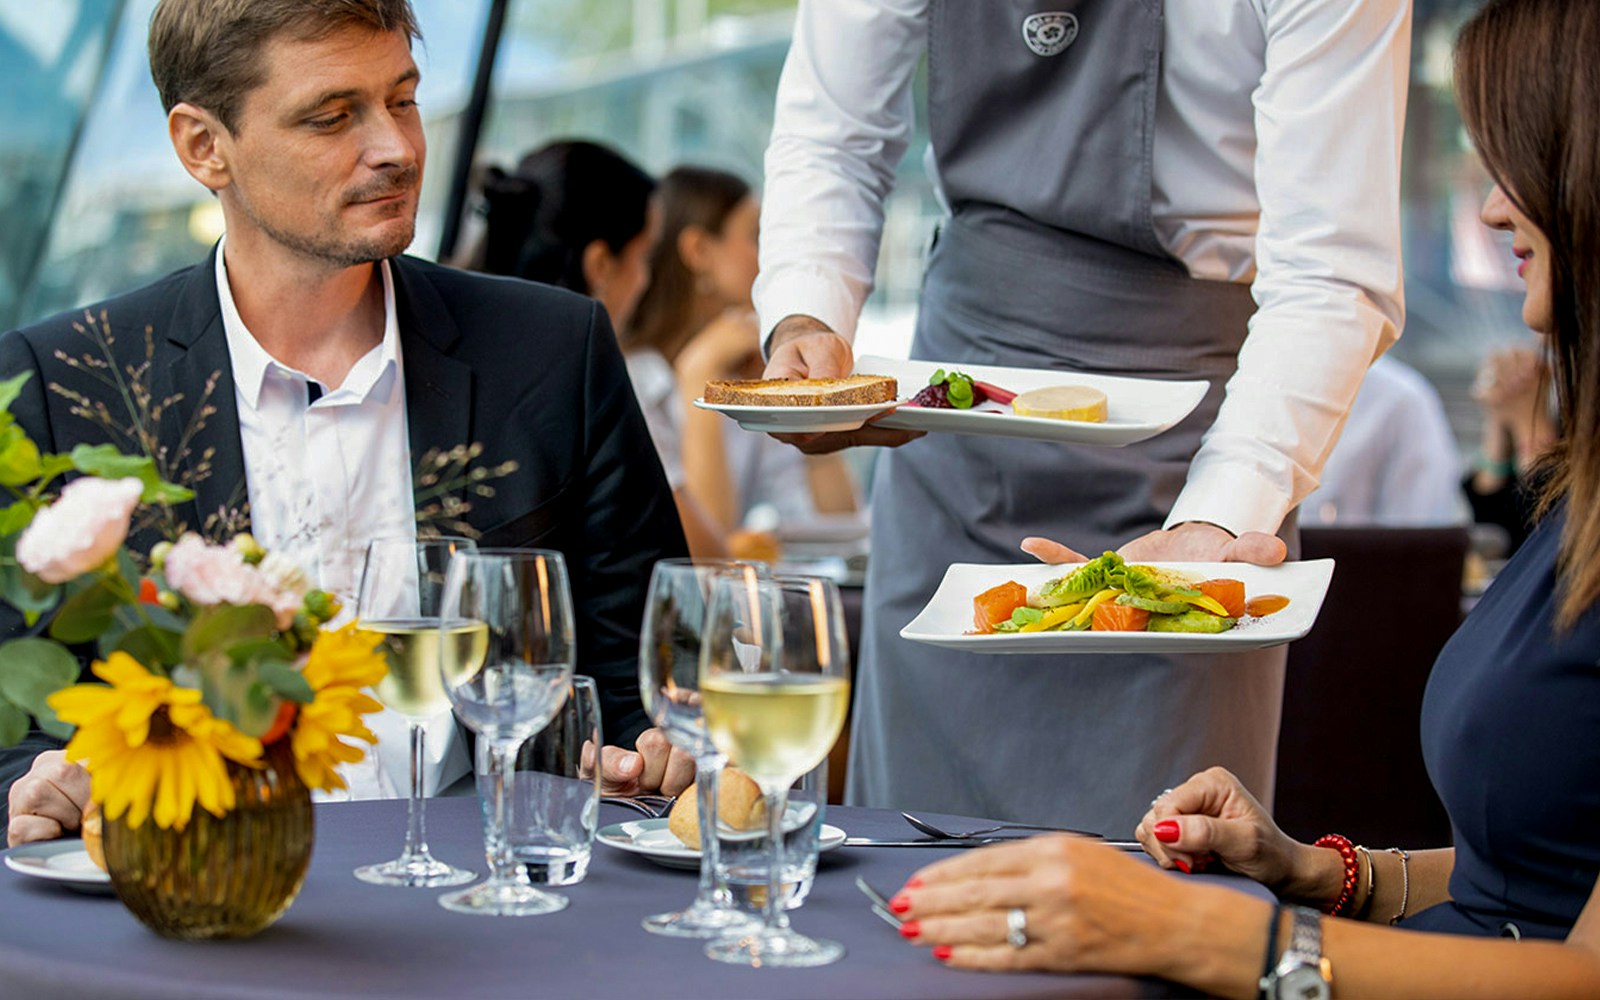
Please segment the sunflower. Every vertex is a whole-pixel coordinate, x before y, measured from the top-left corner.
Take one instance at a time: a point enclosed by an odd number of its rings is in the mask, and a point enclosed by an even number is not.
[[[256,768],[261,764],[262,745],[212,714],[201,702],[201,693],[151,673],[127,653],[116,652],[91,668],[108,685],[78,684],[53,694],[48,701],[62,719],[79,727],[66,748],[67,760],[84,761],[92,774],[92,798],[101,803],[106,819],[116,820],[126,814],[128,827],[137,828],[151,815],[160,828],[183,829],[191,817],[196,802],[219,818],[235,805],[225,759]]]
[[[290,738],[298,773],[306,786],[328,790],[347,787],[335,767],[363,759],[365,750],[338,739],[343,736],[375,743],[377,738],[360,719],[362,715],[382,710],[381,704],[362,690],[379,682],[387,674],[387,662],[376,635],[348,625],[340,629],[321,633],[313,646],[302,674],[315,693],[313,700],[301,706]]]

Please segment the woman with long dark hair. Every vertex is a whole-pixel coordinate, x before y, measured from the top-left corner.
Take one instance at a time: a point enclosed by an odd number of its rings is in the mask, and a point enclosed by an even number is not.
[[[1289,905],[1273,906],[1218,887],[1190,884],[1081,838],[1055,837],[967,853],[917,872],[893,901],[907,938],[933,947],[935,958],[963,968],[1028,968],[1153,974],[1224,996],[1600,996],[1600,608],[1600,320],[1600,7],[1595,0],[1492,0],[1467,23],[1457,44],[1456,91],[1470,135],[1497,183],[1481,210],[1485,224],[1511,233],[1526,291],[1522,319],[1546,338],[1559,406],[1561,438],[1542,459],[1538,526],[1437,659],[1422,712],[1422,743],[1430,774],[1452,819],[1455,847],[1430,850],[1365,848],[1333,834],[1310,846],[1289,840],[1232,774],[1214,768],[1157,797],[1136,833],[1161,866],[1185,871],[1216,862],[1261,881]],[[1361,692],[1347,702],[1351,740],[1383,738],[1361,727]]]

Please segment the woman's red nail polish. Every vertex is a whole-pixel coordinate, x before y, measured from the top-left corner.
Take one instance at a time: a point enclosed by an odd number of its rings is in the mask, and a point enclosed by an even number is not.
[[[1151,831],[1157,840],[1163,843],[1174,843],[1180,839],[1181,834],[1178,822],[1167,818],[1154,824]]]
[[[908,889],[915,889],[923,886],[923,881],[919,878],[914,877],[905,883],[903,888]]]
[[[1185,874],[1191,874],[1191,866],[1186,862],[1180,859],[1174,859],[1174,864],[1179,870]]]
[[[953,949],[948,945],[936,945],[932,950],[932,954],[934,958],[940,961],[947,961],[951,958]]]
[[[900,925],[899,932],[902,937],[909,939],[915,939],[921,934],[920,922],[916,920],[909,920]]]
[[[911,907],[911,901],[903,894],[898,894],[889,901],[890,909],[896,914],[908,912]]]

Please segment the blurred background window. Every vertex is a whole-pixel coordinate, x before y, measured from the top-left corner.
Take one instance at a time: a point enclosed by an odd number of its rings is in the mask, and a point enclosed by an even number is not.
[[[469,99],[491,15],[502,20],[472,164],[512,167],[521,154],[554,138],[583,137],[611,143],[657,174],[683,161],[719,167],[759,183],[775,88],[793,20],[794,0],[414,0],[426,39],[418,51],[430,158],[414,253],[432,258],[467,244],[474,232],[473,198],[450,187],[469,173],[459,159],[459,137],[474,126]],[[129,289],[201,258],[217,236],[221,218],[213,199],[180,169],[169,147],[144,55],[145,28],[155,0],[0,0],[0,65],[8,95],[0,120],[0,329]],[[1408,323],[1395,355],[1420,370],[1441,390],[1458,441],[1475,444],[1479,417],[1467,391],[1478,363],[1490,347],[1528,337],[1519,319],[1521,297],[1506,236],[1482,229],[1476,215],[1488,182],[1470,153],[1450,92],[1450,46],[1456,29],[1479,0],[1415,0],[1413,79],[1407,128],[1404,213]],[[924,253],[938,210],[922,165],[928,137],[920,122],[888,206],[878,285],[862,323],[862,350],[904,354],[909,345]],[[465,204],[458,234],[444,219],[450,204]]]

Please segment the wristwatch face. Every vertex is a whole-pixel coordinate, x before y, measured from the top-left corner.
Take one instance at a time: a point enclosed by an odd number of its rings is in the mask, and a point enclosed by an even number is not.
[[[1296,966],[1279,974],[1274,993],[1275,1000],[1329,1000],[1331,993],[1330,985],[1322,976],[1318,966],[1309,964]]]

